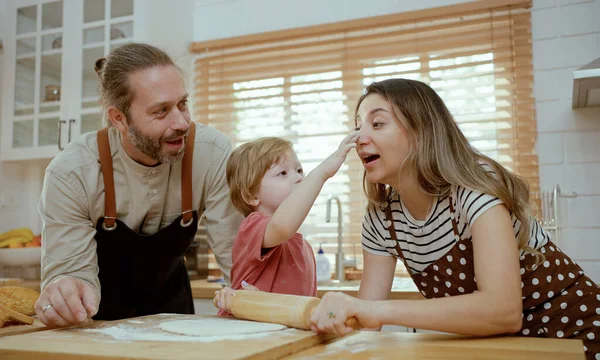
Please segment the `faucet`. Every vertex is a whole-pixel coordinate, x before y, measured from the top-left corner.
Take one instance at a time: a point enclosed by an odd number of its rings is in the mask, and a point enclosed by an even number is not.
[[[336,256],[336,279],[340,281],[345,280],[345,267],[356,266],[356,259],[351,261],[345,259],[342,249],[343,240],[342,239],[342,209],[341,202],[338,196],[329,195],[327,199],[326,218],[326,222],[331,222],[331,206],[333,201],[335,201],[337,205],[338,212],[337,223],[338,221],[337,232],[337,238],[338,248]]]

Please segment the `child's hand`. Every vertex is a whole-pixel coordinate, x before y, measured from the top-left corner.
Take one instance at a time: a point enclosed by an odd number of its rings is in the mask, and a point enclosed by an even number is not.
[[[220,290],[215,292],[215,295],[213,299],[213,305],[218,308],[224,311],[231,312],[231,306],[232,298],[235,294],[235,290],[229,287],[225,287]],[[244,290],[255,291],[261,291],[253,285],[248,284],[246,281],[242,281],[242,287]]]
[[[213,301],[213,305],[221,310],[225,311],[230,312],[231,308],[231,302],[233,295],[234,297],[235,292],[232,288],[226,287],[216,292]]]
[[[323,173],[326,179],[332,177],[339,169],[345,160],[350,150],[356,147],[356,143],[360,134],[356,131],[350,134],[344,138],[340,144],[338,149],[318,166]]]

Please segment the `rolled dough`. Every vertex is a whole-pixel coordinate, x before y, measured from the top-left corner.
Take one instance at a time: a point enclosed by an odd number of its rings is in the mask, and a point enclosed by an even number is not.
[[[272,323],[265,323],[232,319],[220,318],[208,318],[210,319],[186,320],[180,320],[165,322],[160,325],[161,331],[183,335],[194,336],[214,336],[233,335],[248,334],[266,332],[279,331],[287,328],[286,326]]]

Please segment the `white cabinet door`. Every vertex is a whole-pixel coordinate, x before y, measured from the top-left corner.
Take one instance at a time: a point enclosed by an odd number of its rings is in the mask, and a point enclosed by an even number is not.
[[[141,13],[140,7],[144,5],[133,0],[83,0],[76,5],[79,15],[76,20],[78,30],[76,42],[74,46],[78,51],[73,57],[73,62],[77,64],[78,71],[73,73],[73,82],[75,91],[73,95],[74,103],[71,115],[75,122],[73,129],[72,138],[91,131],[96,131],[105,126],[106,121],[99,105],[99,87],[98,77],[94,69],[94,65],[97,60],[106,56],[113,49],[126,43],[134,41],[138,38],[134,26],[137,20],[136,15]]]
[[[69,36],[64,30],[64,14],[65,0],[43,1],[19,0],[21,1],[8,1],[4,27],[6,35],[4,39],[5,53],[3,95],[2,138],[1,156],[3,160],[11,160],[52,157],[58,153],[59,147],[67,134],[65,107],[65,101],[61,94],[63,86],[63,72],[65,56],[62,39]]]
[[[3,94],[0,159],[11,161],[17,160],[53,158],[68,143],[83,133],[97,130],[105,125],[99,105],[98,80],[93,66],[97,59],[105,56],[116,47],[140,38],[136,17],[144,24],[143,0],[9,0],[4,18],[4,67]]]

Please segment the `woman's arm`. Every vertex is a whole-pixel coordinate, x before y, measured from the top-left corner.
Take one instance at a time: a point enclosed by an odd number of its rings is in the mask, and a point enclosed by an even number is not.
[[[376,255],[363,250],[363,272],[357,297],[360,299],[376,301],[381,300],[387,300],[393,283],[394,276],[397,260],[395,256],[388,256]],[[374,330],[380,330],[381,326],[371,329]]]
[[[397,261],[394,256],[386,256],[376,255],[363,250],[363,271],[358,294],[358,299],[371,300],[387,300],[392,286]]]
[[[516,332],[521,328],[522,318],[522,304],[520,282],[518,247],[514,236],[511,218],[505,206],[499,205],[488,210],[477,219],[472,227],[475,268],[475,272],[479,291],[473,294],[426,300],[406,300],[370,302],[342,295],[326,296],[315,311],[313,322],[319,331],[332,331],[341,335],[350,331],[344,324],[347,318],[355,316],[362,325],[375,325],[392,324],[416,328],[470,335],[490,335]],[[335,310],[336,317],[328,320],[327,313]]]

